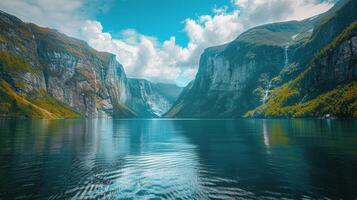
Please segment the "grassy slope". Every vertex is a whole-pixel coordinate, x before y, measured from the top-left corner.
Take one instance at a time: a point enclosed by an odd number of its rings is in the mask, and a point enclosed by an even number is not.
[[[80,114],[74,111],[68,106],[51,97],[50,97],[43,93],[39,92],[34,94],[30,97],[16,93],[8,83],[4,80],[0,78],[0,117],[15,117],[38,118],[52,119],[55,118],[75,118],[80,117]]]
[[[290,41],[292,36],[302,32],[304,30],[306,30],[311,26],[307,23],[303,23],[295,21],[288,22],[283,22],[265,25],[258,26],[251,29],[241,34],[237,39],[238,41],[243,42],[250,43],[256,45],[282,46],[283,46]]]
[[[342,42],[355,30],[357,29],[357,22],[354,22],[329,44],[318,53],[310,64],[310,67],[301,74],[295,79],[272,91],[270,97],[269,101],[265,104],[245,114],[246,117],[320,117],[326,114],[331,114],[335,116],[347,117],[350,116],[357,117],[357,82],[355,81],[348,84],[338,86],[330,91],[320,95],[313,99],[303,103],[297,102],[298,97],[304,96],[301,93],[301,85],[307,75],[316,67],[315,62],[334,50]]]
[[[18,19],[5,13],[1,13],[0,24],[0,45],[9,45],[11,48],[15,46],[17,50],[7,51],[0,50],[0,117],[16,117],[39,118],[72,118],[81,117],[81,114],[76,112],[67,105],[46,94],[43,88],[26,95],[20,91],[27,86],[23,79],[25,73],[38,74],[42,73],[41,68],[41,64],[38,60],[35,47],[45,51],[50,51],[67,52],[78,57],[94,57],[98,62],[102,62],[103,66],[107,66],[110,60],[113,55],[103,52],[99,52],[91,48],[85,42],[67,36],[51,29],[40,27],[34,24],[28,24],[24,23]],[[113,116],[117,117],[130,116],[135,116],[134,112],[124,105],[119,104],[114,106]],[[94,79],[84,75],[88,75],[87,71],[83,68],[82,75],[89,80]],[[17,36],[10,35],[7,30],[13,30]],[[33,40],[33,34],[36,35],[36,41]],[[29,60],[34,63],[29,64]],[[17,51],[22,53],[13,53]]]
[[[283,87],[274,92],[277,96],[270,101],[266,104],[261,106],[254,110],[247,113],[245,117],[271,117],[275,118],[282,117],[286,118],[315,117],[321,117],[326,114],[330,114],[334,116],[345,117],[357,117],[357,81],[351,82],[353,83],[338,86],[332,90],[317,97],[309,101],[302,103],[297,103],[290,105],[284,105],[288,100],[299,92],[297,89],[292,89],[287,86],[283,86]]]
[[[30,95],[26,96],[23,94],[16,92],[12,86],[7,81],[0,77],[0,117],[16,117],[39,118],[73,118],[80,117],[80,114],[74,111],[68,106],[49,96],[44,93],[46,92],[37,91]],[[22,88],[24,85],[21,78],[25,73],[38,73],[34,68],[18,55],[5,52],[0,52],[0,72],[5,75],[9,75],[14,82],[13,84],[18,88]]]

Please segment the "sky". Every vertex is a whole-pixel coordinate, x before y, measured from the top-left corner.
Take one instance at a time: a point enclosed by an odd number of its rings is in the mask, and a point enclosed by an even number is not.
[[[26,22],[32,22],[42,26],[53,28],[70,36],[84,40],[92,47],[99,51],[105,51],[115,54],[117,59],[123,66],[128,77],[143,78],[155,82],[175,83],[180,86],[184,86],[195,77],[198,68],[199,58],[205,48],[230,42],[247,29],[258,25],[275,22],[294,20],[300,20],[311,17],[324,12],[333,6],[334,0],[0,0],[0,9],[16,16]]]

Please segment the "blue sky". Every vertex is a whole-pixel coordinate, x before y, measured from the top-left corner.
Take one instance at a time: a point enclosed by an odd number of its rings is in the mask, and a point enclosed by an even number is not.
[[[105,31],[110,32],[113,36],[125,29],[135,29],[136,31],[145,35],[156,37],[162,42],[174,35],[176,36],[176,42],[180,45],[186,45],[189,41],[187,36],[183,29],[184,29],[184,20],[188,18],[196,18],[205,14],[212,14],[212,9],[216,7],[220,7],[231,4],[229,0],[193,0],[191,1],[185,0],[120,0],[112,3],[109,8],[107,8],[106,12],[101,12],[96,16],[97,20],[101,22]]]
[[[70,36],[84,40],[92,47],[99,51],[105,51],[115,54],[117,59],[123,66],[128,77],[143,78],[155,82],[173,83],[183,86],[194,79],[199,66],[199,58],[205,48],[230,42],[247,29],[258,25],[275,22],[306,19],[326,11],[333,6],[334,0],[190,0],[0,0],[0,9],[14,15],[27,22],[32,22],[42,26],[53,28]]]

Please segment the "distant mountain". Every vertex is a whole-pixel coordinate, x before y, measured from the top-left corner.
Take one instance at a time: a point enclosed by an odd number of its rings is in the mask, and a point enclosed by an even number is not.
[[[135,110],[139,117],[160,117],[170,109],[180,93],[182,88],[172,84],[157,83],[153,83],[146,80],[140,79],[129,79],[129,86],[131,93],[131,97],[129,102],[128,100],[128,106]]]
[[[329,11],[318,16],[301,21],[294,21],[270,24],[253,28],[240,35],[236,40],[225,45],[209,48],[201,55],[199,69],[195,80],[186,87],[175,104],[165,116],[170,117],[241,117],[245,116],[252,117],[302,117],[306,116],[319,117],[329,113],[341,116],[355,116],[356,95],[353,91],[356,71],[356,63],[354,25],[357,19],[357,1],[344,0],[339,2]],[[342,99],[333,106],[348,106],[347,112],[333,112],[328,107],[327,103],[321,105],[312,112],[302,114],[290,113],[289,109],[277,112],[267,112],[275,109],[278,105],[271,103],[278,101],[281,108],[312,100],[322,94],[329,95],[332,99],[347,95],[346,99]],[[304,91],[299,95],[295,95],[295,90],[290,88],[298,88]],[[341,90],[339,95],[330,95],[337,90]]]
[[[152,116],[166,111],[174,96],[179,94],[180,90],[172,90],[173,94],[167,94],[159,87],[155,87],[155,94],[165,99],[166,103],[148,103],[145,111],[140,110],[142,103],[152,91],[146,91],[147,87],[143,88],[142,92],[138,95],[136,89],[136,80],[128,79],[121,64],[117,62],[115,56],[111,54],[97,51],[88,46],[85,42],[69,37],[54,30],[23,22],[15,17],[0,11],[0,117],[56,118],[89,117],[141,117],[141,114],[151,112]],[[148,85],[152,83],[145,81]],[[133,103],[137,101],[140,105]]]
[[[357,0],[341,0],[328,12],[305,20],[284,22],[264,25],[253,28],[243,33],[230,43],[206,49],[200,58],[199,69],[195,80],[182,89],[174,85],[150,82],[146,80],[127,78],[122,65],[118,63],[114,55],[94,50],[85,42],[69,37],[54,30],[23,22],[15,17],[0,11],[0,117],[55,118],[96,117],[161,117],[193,117],[222,118],[247,117],[357,117],[357,67],[356,63],[357,55],[356,23],[357,19]]]

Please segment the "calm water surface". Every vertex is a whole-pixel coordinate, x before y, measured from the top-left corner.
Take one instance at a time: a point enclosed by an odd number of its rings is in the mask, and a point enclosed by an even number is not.
[[[0,120],[0,199],[176,199],[268,199],[275,198],[310,199],[335,198],[353,199],[357,198],[357,121],[319,120],[52,120]]]

